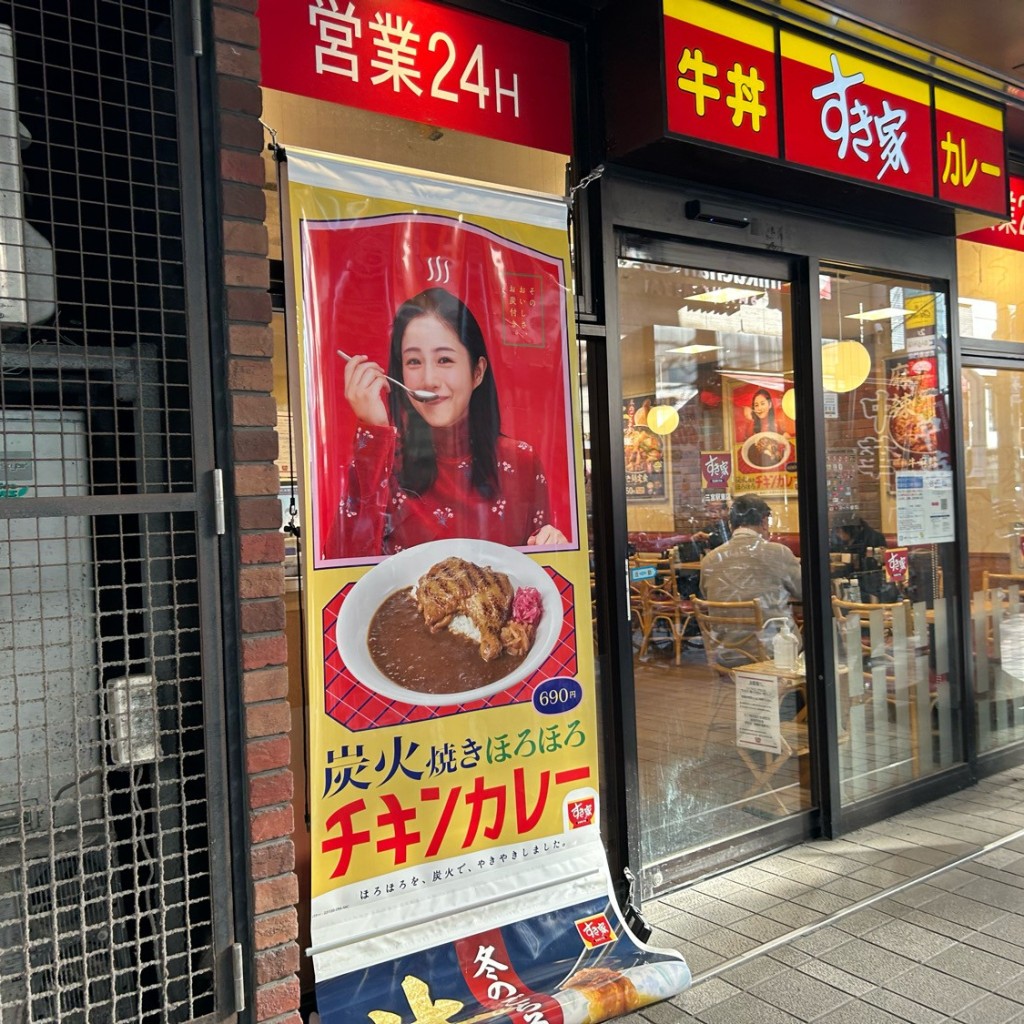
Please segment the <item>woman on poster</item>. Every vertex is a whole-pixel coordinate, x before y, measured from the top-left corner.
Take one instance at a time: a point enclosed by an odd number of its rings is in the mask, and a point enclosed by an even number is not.
[[[777,418],[774,399],[770,392],[763,388],[759,388],[752,396],[748,417],[751,424],[750,435],[768,432],[777,432]]]
[[[352,356],[345,369],[345,397],[357,419],[353,457],[347,472],[347,486],[324,546],[324,558],[387,555],[431,540],[465,537],[488,540],[513,547],[566,544],[566,536],[552,523],[545,471],[531,445],[502,434],[500,405],[481,327],[467,305],[445,289],[432,286],[400,305],[393,322],[387,375],[413,389],[434,392],[436,400],[419,401],[388,382],[381,367],[366,356]]]

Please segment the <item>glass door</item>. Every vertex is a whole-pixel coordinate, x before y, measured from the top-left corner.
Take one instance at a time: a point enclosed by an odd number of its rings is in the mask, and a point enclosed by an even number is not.
[[[832,624],[835,656],[839,789],[843,809],[963,762],[960,686],[956,649],[956,544],[947,297],[937,283],[875,273],[854,267],[823,264],[818,282],[827,498],[829,515]]]
[[[961,380],[963,399],[971,621],[970,628],[975,706],[975,731],[978,754],[994,752],[1024,740],[1024,518],[1024,370],[977,365],[963,368]]]
[[[633,234],[619,237],[617,269],[626,522],[638,763],[638,809],[642,880],[646,895],[680,882],[705,851],[725,848],[754,852],[766,828],[801,818],[813,807],[801,636],[801,578],[796,471],[800,444],[795,425],[792,310],[788,263],[780,258],[752,260]]]

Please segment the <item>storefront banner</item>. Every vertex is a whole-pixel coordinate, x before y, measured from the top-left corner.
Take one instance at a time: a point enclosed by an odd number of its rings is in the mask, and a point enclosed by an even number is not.
[[[671,132],[778,158],[779,154],[779,122],[775,67],[776,63],[775,31],[770,23],[700,0],[664,0],[664,18],[667,128]]]
[[[259,0],[262,86],[431,125],[566,154],[572,153],[569,50],[566,42],[456,8],[419,0]]]
[[[938,152],[939,197],[961,208],[1001,212],[1005,209],[1006,193],[1005,113],[1001,107],[982,103],[946,89],[936,88],[934,98]]]
[[[888,63],[810,32],[789,31],[768,17],[760,18],[708,0],[662,0],[665,130],[671,135],[718,145],[887,188],[937,199],[963,209],[1004,217],[1008,206],[1004,107],[938,85],[926,74],[907,73],[895,52]]]
[[[1024,251],[1024,179],[1016,176],[1010,176],[1010,212],[1008,221],[995,226],[967,233],[960,236],[964,240],[981,243],[1018,251]]]
[[[891,188],[931,196],[933,192],[933,144],[930,89],[927,81],[898,72],[857,54],[785,31],[781,36],[783,105],[785,126],[785,158],[825,172],[835,173]]]
[[[610,887],[599,830],[598,742],[588,554],[581,546],[583,473],[576,350],[569,320],[567,209],[560,201],[289,148],[285,192],[292,256],[302,449],[304,630],[310,699],[311,938],[323,1019],[367,1020],[350,1006],[354,970],[365,972],[365,992],[403,994],[401,970],[409,969],[438,998],[466,1006],[432,1020],[531,1019],[490,1002],[450,995],[449,976],[429,977],[430,966],[449,963],[459,942],[563,909],[583,920],[594,898],[609,903]],[[560,967],[516,961],[514,970],[537,992],[553,993],[562,982]],[[409,1020],[410,1006],[379,1002],[380,1021]],[[677,954],[643,949],[639,956],[679,962]]]

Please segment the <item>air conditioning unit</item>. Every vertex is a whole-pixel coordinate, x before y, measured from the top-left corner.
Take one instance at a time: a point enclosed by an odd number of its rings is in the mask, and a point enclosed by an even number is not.
[[[109,1024],[139,1020],[134,946],[126,930],[127,917],[105,836],[98,829],[80,835],[54,836],[63,840],[64,849],[51,856],[47,836],[29,840],[22,858],[20,845],[4,847],[0,854],[0,1024]]]

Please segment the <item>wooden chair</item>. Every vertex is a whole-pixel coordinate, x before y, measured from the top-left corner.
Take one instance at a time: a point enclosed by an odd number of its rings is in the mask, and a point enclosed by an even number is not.
[[[764,618],[761,604],[757,600],[725,602],[716,602],[703,599],[694,594],[690,599],[702,638],[709,666],[720,676],[731,679],[731,671],[744,665],[766,660],[772,656],[763,641]]]
[[[1024,597],[1024,574],[993,573],[985,570],[982,576],[982,589],[986,591],[993,589],[1007,589],[1013,586],[1017,586]]]
[[[655,626],[659,621],[667,626],[673,643],[676,666],[681,663],[681,655],[687,629],[693,617],[693,607],[691,602],[681,598],[676,588],[674,575],[669,575],[664,585],[648,586],[643,593],[643,610],[641,618],[643,636],[639,653],[641,659],[645,658]]]
[[[861,627],[861,645],[865,671],[869,670],[879,657],[891,663],[893,658],[892,641],[894,634],[906,637],[913,633],[914,626],[911,605],[907,599],[892,603],[870,603],[845,601],[833,595],[832,600],[833,617],[840,627],[840,634],[845,635],[844,627],[851,616],[858,616]],[[876,629],[873,635],[871,627],[872,622],[881,624],[881,638]]]

